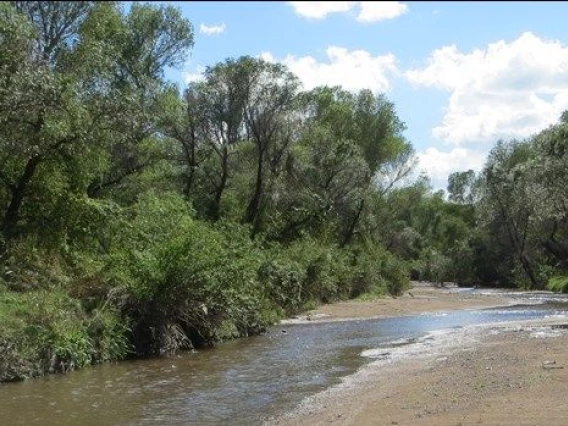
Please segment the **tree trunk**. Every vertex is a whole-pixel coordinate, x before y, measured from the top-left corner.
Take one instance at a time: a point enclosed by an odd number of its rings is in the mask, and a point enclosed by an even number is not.
[[[531,282],[533,288],[538,289],[542,289],[542,285],[536,277],[529,260],[526,255],[524,248],[524,240],[522,243],[518,241],[517,229],[512,229],[514,222],[507,213],[505,207],[499,202],[500,212],[505,223],[507,231],[512,248],[516,253],[523,269]]]
[[[537,279],[529,260],[524,252],[519,255],[519,259],[523,268],[523,269],[529,278],[533,287],[531,288],[540,290],[544,287],[542,283]]]
[[[566,268],[568,268],[568,242],[561,242],[555,241],[552,237],[543,243],[545,250],[550,254],[562,264]]]
[[[228,150],[226,145],[223,145],[221,152],[221,176],[220,181],[215,190],[214,198],[211,213],[211,218],[215,221],[219,220],[220,216],[220,207],[221,203],[222,195],[226,187],[228,178]]]
[[[12,238],[16,233],[16,227],[20,218],[20,211],[28,185],[35,173],[37,167],[41,161],[41,157],[35,156],[28,160],[23,173],[18,180],[17,184],[11,188],[11,197],[10,202],[4,216],[2,232],[6,239]]]
[[[196,156],[196,138],[195,129],[192,125],[189,145],[188,147],[186,143],[182,143],[186,161],[188,165],[189,170],[185,178],[184,195],[188,198],[190,197],[193,186],[194,181],[195,171],[197,167]]]
[[[359,221],[365,205],[365,201],[366,200],[362,199],[359,204],[356,214],[353,218],[347,230],[344,235],[343,239],[340,245],[341,248],[345,247],[352,239],[355,232],[356,227]]]
[[[252,236],[254,237],[258,231],[259,223],[259,216],[263,193],[264,179],[264,150],[259,146],[259,151],[257,165],[257,173],[254,192],[246,211],[245,219],[245,223],[249,223],[253,225]]]

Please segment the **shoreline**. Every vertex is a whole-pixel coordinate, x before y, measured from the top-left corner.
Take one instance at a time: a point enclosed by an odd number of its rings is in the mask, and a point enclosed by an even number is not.
[[[390,347],[364,351],[362,355],[373,360],[338,384],[305,399],[292,411],[265,421],[266,426],[334,425],[423,425],[427,426],[450,425],[568,425],[568,402],[565,397],[568,387],[568,317],[563,315],[542,319],[483,324],[434,332],[407,344],[394,344]],[[311,321],[350,320],[337,314],[346,312],[343,308]],[[499,300],[491,300],[488,307],[509,306],[510,299],[500,297]],[[417,306],[411,302],[403,315],[416,315],[423,312],[409,312]],[[431,296],[442,293],[445,289],[425,290]],[[464,309],[480,309],[478,301],[470,301],[474,306]],[[455,296],[442,296],[449,305],[456,305],[448,300]],[[320,313],[323,307],[312,311],[312,315]],[[349,302],[356,311],[358,302]],[[360,313],[351,319],[362,319]],[[440,299],[435,299],[434,305],[439,305]]]
[[[368,301],[354,300],[342,301],[320,306],[316,309],[280,321],[278,325],[303,324],[314,322],[352,321],[363,319],[380,319],[384,318],[435,313],[453,310],[472,310],[505,307],[527,303],[527,299],[518,300],[512,295],[533,294],[528,292],[516,292],[498,293],[485,292],[481,293],[472,293],[457,287],[444,287],[440,288],[425,284],[421,284],[412,288],[399,297],[387,296]]]

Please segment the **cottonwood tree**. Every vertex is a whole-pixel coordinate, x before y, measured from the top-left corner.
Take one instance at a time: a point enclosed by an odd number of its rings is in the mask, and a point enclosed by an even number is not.
[[[110,87],[114,91],[115,109],[119,109],[111,122],[114,126],[115,136],[109,161],[108,171],[92,181],[88,191],[91,196],[99,196],[103,190],[119,184],[132,175],[142,170],[156,161],[157,155],[145,155],[145,142],[163,133],[160,123],[164,121],[163,112],[169,110],[167,103],[171,102],[172,92],[176,92],[176,88],[166,84],[163,78],[165,68],[181,65],[193,44],[193,28],[190,22],[182,17],[180,11],[173,7],[134,3],[126,16],[121,16],[111,21],[107,18],[114,26],[107,25],[102,32],[100,22],[95,19],[89,23],[90,36],[95,39],[92,44],[105,44],[109,54],[107,58],[110,72]]]
[[[534,188],[530,201],[534,204],[536,215],[535,221],[540,231],[538,233],[539,239],[548,254],[553,257],[558,264],[564,271],[568,270],[568,121],[564,112],[561,122],[543,131],[534,137],[535,158],[532,164],[532,179],[539,185]]]
[[[211,167],[204,168],[204,173],[208,181],[206,191],[210,193],[207,216],[216,221],[220,218],[222,197],[227,187],[231,172],[231,158],[237,144],[247,140],[247,134],[245,126],[245,106],[248,96],[248,83],[246,70],[235,59],[227,59],[226,61],[207,68],[204,74],[204,82],[193,87],[195,109],[195,119],[202,135],[203,143],[213,157]]]
[[[41,167],[47,163],[61,163],[68,157],[77,156],[97,125],[88,107],[81,103],[72,77],[56,71],[61,52],[69,47],[72,38],[78,35],[72,31],[77,29],[93,7],[91,3],[82,3],[74,6],[62,3],[48,6],[40,2],[26,2],[13,5],[3,3],[0,10],[1,43],[0,48],[0,120],[2,124],[0,132],[0,177],[5,189],[3,202],[2,232],[5,238],[10,238],[17,234],[24,203],[31,195],[30,187],[35,183],[41,187],[45,182],[36,180]]]
[[[164,91],[158,79],[165,65],[174,65],[192,44],[191,25],[170,8],[134,5],[126,18],[114,3],[72,2],[21,2],[14,5],[2,4],[0,11],[0,122],[0,182],[3,186],[0,203],[2,210],[2,235],[9,239],[21,232],[23,215],[27,226],[52,214],[73,194],[95,193],[97,189],[117,179],[116,175],[110,177],[107,171],[133,154],[129,149],[116,149],[130,138],[139,140],[153,130],[152,121],[148,119],[156,109],[155,95]],[[97,174],[105,177],[92,180]]]
[[[367,198],[375,191],[386,192],[407,175],[411,168],[413,153],[410,143],[402,136],[405,127],[396,114],[393,104],[382,94],[376,95],[368,90],[363,90],[355,95],[338,87],[319,87],[301,95],[307,122],[327,128],[332,138],[347,141],[355,147],[359,157],[366,166],[365,181],[359,183],[358,199],[343,209],[340,246],[348,245],[356,233],[361,220],[365,217]]]
[[[316,125],[304,134],[294,147],[286,169],[286,178],[277,203],[277,210],[283,215],[278,233],[280,239],[287,241],[294,240],[304,234],[324,235],[330,232],[334,235],[341,233],[344,217],[363,196],[368,178],[369,171],[357,145],[348,140],[336,138],[326,127]]]
[[[284,153],[292,142],[289,123],[295,107],[294,101],[299,85],[298,79],[281,64],[270,63],[260,59],[254,59],[250,57],[243,57],[238,59],[235,66],[239,67],[242,74],[246,89],[246,100],[244,106],[244,119],[249,140],[253,143],[255,154],[255,174],[253,190],[243,218],[244,222],[252,224],[252,233],[253,237],[260,229],[267,200],[267,187],[271,176],[280,172]]]
[[[538,183],[531,178],[530,167],[530,160],[534,154],[530,141],[519,142],[515,141],[507,142],[499,141],[489,154],[488,160],[483,172],[483,196],[479,207],[483,225],[491,232],[496,232],[501,235],[501,240],[507,244],[514,256],[516,262],[529,280],[530,284],[533,288],[542,288],[544,284],[538,275],[536,270],[538,257],[537,248],[533,243],[536,230],[534,221],[536,212],[534,203],[530,201]]]

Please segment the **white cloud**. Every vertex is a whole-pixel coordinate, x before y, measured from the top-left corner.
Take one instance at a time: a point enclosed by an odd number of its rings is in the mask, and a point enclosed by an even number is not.
[[[186,73],[185,76],[185,82],[188,84],[195,82],[199,82],[204,81],[204,76],[203,74],[206,68],[202,66],[198,66],[196,72],[194,73]]]
[[[209,36],[214,35],[218,35],[222,34],[225,30],[226,29],[226,25],[227,24],[223,23],[219,25],[212,25],[210,26],[203,24],[200,25],[200,32],[204,34]]]
[[[330,1],[290,1],[286,3],[294,8],[295,13],[303,17],[314,19],[324,19],[329,13],[348,12],[353,8],[357,2],[349,1],[340,1],[336,2]]]
[[[485,49],[476,49],[468,53],[461,53],[456,46],[446,46],[433,51],[425,68],[407,71],[405,75],[414,85],[434,87],[451,92],[449,102],[441,123],[432,130],[433,136],[461,147],[469,142],[492,144],[499,138],[523,138],[539,131],[558,120],[561,112],[568,108],[568,48],[557,41],[544,40],[528,31],[509,44],[503,40],[490,44]]]
[[[402,15],[408,11],[408,7],[406,4],[396,1],[363,1],[359,2],[361,9],[356,19],[361,22],[369,23],[384,20],[392,19]]]
[[[296,57],[290,54],[281,61],[303,82],[304,89],[308,90],[321,85],[335,86],[340,84],[345,90],[357,91],[361,89],[369,89],[375,92],[387,92],[391,87],[389,78],[397,73],[397,59],[392,53],[380,56],[373,56],[365,50],[358,50],[350,51],[345,48],[336,46],[331,46],[326,49],[327,61],[320,62],[311,56]],[[263,52],[260,56],[265,60],[275,62],[274,56],[269,52]]]
[[[418,161],[417,172],[425,171],[430,178],[432,186],[436,189],[445,189],[447,186],[447,179],[450,174],[456,171],[464,171],[472,169],[477,173],[482,169],[486,158],[484,154],[474,150],[462,148],[455,148],[447,152],[441,151],[432,147],[417,153]]]
[[[336,2],[328,1],[290,1],[286,3],[293,7],[296,14],[309,19],[325,19],[329,14],[338,13],[356,12],[355,17],[356,21],[367,23],[396,18],[409,10],[406,4],[396,1],[378,1],[374,2],[368,1],[340,1]]]

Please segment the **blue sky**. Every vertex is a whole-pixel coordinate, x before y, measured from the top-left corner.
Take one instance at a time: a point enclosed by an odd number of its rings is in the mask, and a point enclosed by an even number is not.
[[[395,104],[399,117],[408,125],[405,135],[417,151],[418,167],[429,175],[434,188],[446,188],[448,173],[459,170],[480,170],[490,149],[497,140],[527,137],[556,122],[563,110],[568,109],[568,2],[159,2],[176,5],[195,27],[195,45],[182,70],[168,70],[166,76],[182,86],[199,75],[204,68],[230,57],[249,55],[285,63],[303,82],[306,90],[320,84],[337,84],[354,91],[365,88],[385,94]]]

